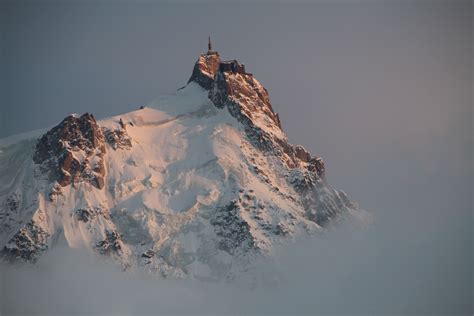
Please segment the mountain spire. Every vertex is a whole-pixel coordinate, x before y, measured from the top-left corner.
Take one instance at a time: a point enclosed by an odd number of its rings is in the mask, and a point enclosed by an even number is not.
[[[208,48],[207,55],[217,55],[217,52],[213,50],[212,49],[211,37],[209,35],[208,40]]]

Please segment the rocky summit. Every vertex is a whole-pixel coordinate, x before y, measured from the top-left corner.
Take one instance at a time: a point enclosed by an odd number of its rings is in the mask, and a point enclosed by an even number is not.
[[[341,191],[331,188],[326,179],[323,159],[308,152],[303,146],[290,144],[281,124],[278,114],[273,110],[267,89],[237,60],[224,61],[209,45],[208,51],[198,57],[187,85],[171,95],[164,95],[132,112],[97,121],[92,114],[71,115],[42,135],[37,133],[15,136],[0,140],[0,243],[2,259],[6,261],[34,263],[59,242],[74,248],[84,249],[128,269],[142,270],[158,276],[212,280],[232,280],[251,267],[258,258],[271,258],[276,246],[295,238],[323,231],[329,226],[342,220],[366,222],[369,217]]]

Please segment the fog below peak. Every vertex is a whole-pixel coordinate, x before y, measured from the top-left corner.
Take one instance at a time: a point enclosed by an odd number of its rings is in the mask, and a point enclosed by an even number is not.
[[[213,46],[224,59],[238,59],[268,89],[272,103],[291,142],[300,144],[325,159],[328,182],[335,188],[345,190],[351,199],[374,214],[374,224],[366,229],[357,230],[341,227],[316,238],[298,241],[278,250],[273,261],[257,267],[266,285],[249,288],[241,284],[221,284],[157,279],[120,271],[113,266],[100,263],[79,251],[54,249],[34,267],[1,267],[0,314],[112,314],[116,315],[183,314],[251,315],[338,314],[472,314],[472,252],[473,145],[472,140],[472,42],[472,1],[380,1],[259,4],[241,3],[216,4],[212,3],[110,2],[54,2],[5,1],[0,3],[1,49],[0,137],[56,124],[69,113],[91,112],[100,118],[130,111],[164,93],[173,92],[187,81],[199,53],[206,50],[207,36],[212,35]],[[270,282],[276,274],[278,283]]]

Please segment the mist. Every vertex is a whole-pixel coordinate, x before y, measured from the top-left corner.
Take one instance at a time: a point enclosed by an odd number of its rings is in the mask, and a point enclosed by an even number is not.
[[[51,251],[34,266],[2,266],[2,315],[16,314],[21,315],[111,314],[116,315],[225,315],[368,314],[470,314],[472,296],[469,279],[470,264],[469,253],[452,258],[452,253],[457,253],[457,249],[442,255],[437,252],[449,242],[435,237],[420,239],[418,235],[402,235],[380,222],[364,229],[350,225],[335,227],[322,235],[300,240],[280,247],[276,250],[274,260],[257,262],[255,270],[231,283],[216,283],[191,280],[166,280],[143,274],[122,271],[115,265],[101,261],[82,251],[58,247]]]
[[[53,125],[70,113],[92,112],[99,118],[130,111],[161,94],[172,92],[186,83],[198,54],[206,49],[207,35],[212,35],[214,46],[224,59],[237,58],[268,90],[274,107],[291,142],[300,144],[325,159],[328,182],[335,188],[342,189],[363,208],[373,213],[374,224],[366,229],[340,227],[317,237],[292,243],[279,249],[271,263],[260,263],[258,270],[266,281],[255,287],[157,279],[120,271],[112,266],[97,262],[80,251],[54,249],[34,267],[1,267],[1,314],[221,314],[225,315],[364,314],[472,314],[473,254],[472,180],[474,175],[472,133],[473,1],[449,1],[318,1],[314,3],[213,3],[107,2],[5,1],[0,3],[1,48],[0,137]],[[269,282],[275,274],[279,282]]]

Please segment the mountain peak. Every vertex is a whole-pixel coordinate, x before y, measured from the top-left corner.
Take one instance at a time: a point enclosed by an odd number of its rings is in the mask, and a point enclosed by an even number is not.
[[[201,54],[195,64],[192,75],[188,81],[188,83],[193,82],[193,81],[197,83],[206,90],[210,90],[212,87],[212,83],[216,77],[219,72],[226,73],[238,73],[242,74],[251,75],[250,73],[246,73],[244,65],[235,60],[222,61],[218,52],[212,49],[212,44],[209,36],[208,43],[208,49],[206,53]]]
[[[273,110],[267,89],[250,73],[246,71],[245,65],[236,60],[222,60],[218,52],[213,50],[209,38],[208,51],[200,55],[194,66],[193,71],[188,83],[194,82],[203,88],[208,91],[208,96],[217,108],[227,108],[232,116],[242,123],[243,123],[249,133],[258,134],[258,137],[263,134],[263,138],[278,139],[286,142],[287,138],[282,129],[279,115]]]
[[[36,135],[33,139],[0,146],[0,256],[7,260],[33,262],[63,238],[71,248],[82,248],[120,263],[124,269],[141,269],[160,276],[205,278],[209,280],[232,279],[262,256],[271,256],[275,246],[292,238],[319,231],[325,226],[345,218],[363,218],[363,214],[342,191],[332,189],[326,181],[324,161],[301,146],[291,144],[281,128],[278,115],[273,111],[267,90],[237,60],[223,61],[209,42],[207,52],[199,56],[187,86],[172,95],[162,96],[148,106],[111,118],[96,120],[92,114],[71,115],[42,135]]]

